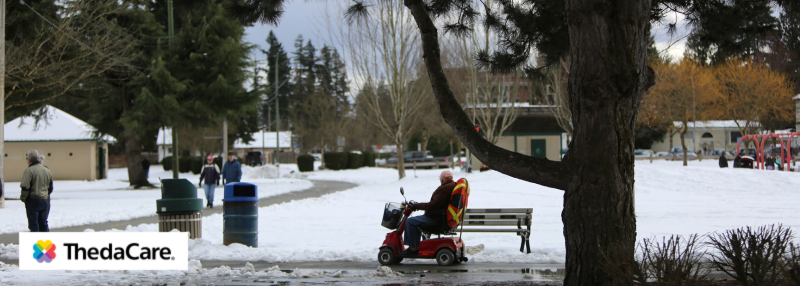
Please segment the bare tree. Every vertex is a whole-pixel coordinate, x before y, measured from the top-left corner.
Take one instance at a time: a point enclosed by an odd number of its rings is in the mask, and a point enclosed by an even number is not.
[[[12,35],[6,50],[5,110],[23,106],[42,103],[72,91],[87,88],[87,80],[114,69],[129,69],[133,68],[129,63],[137,57],[134,53],[136,39],[110,19],[116,14],[124,12],[125,7],[110,2],[82,1],[65,1],[58,20],[44,22],[34,28],[36,32],[32,35]]]
[[[308,145],[318,147],[323,150],[335,145],[338,137],[348,132],[347,128],[352,119],[351,107],[336,100],[335,96],[313,93],[297,105],[292,115],[294,117],[292,121],[295,133],[303,138],[313,138],[315,142],[307,142]],[[324,157],[322,163],[324,166]]]
[[[493,36],[487,28],[483,26],[483,34],[474,33],[464,37],[453,37],[450,41],[451,58],[455,79],[449,80],[456,92],[465,95],[467,113],[475,126],[479,126],[484,133],[487,141],[495,145],[504,132],[517,119],[517,100],[520,92],[523,79],[520,71],[508,74],[495,74],[490,72],[488,68],[476,65],[474,59],[475,55],[481,51],[491,51],[497,48],[492,43],[497,43],[497,38]],[[492,8],[492,1],[486,1],[487,7]]]
[[[412,130],[416,115],[423,102],[424,95],[421,91],[421,87],[428,84],[418,80],[421,76],[419,72],[420,60],[419,33],[409,12],[400,1],[381,0],[375,2],[368,18],[364,18],[363,22],[356,26],[340,25],[330,25],[333,36],[345,49],[354,80],[363,97],[360,108],[369,111],[370,121],[375,124],[397,145],[398,173],[399,178],[405,178],[403,154],[405,140]],[[387,96],[380,96],[379,86],[385,86]]]
[[[532,88],[528,89],[529,95],[533,98],[538,98],[541,103],[547,106],[547,107],[556,119],[560,127],[567,132],[568,138],[572,138],[573,133],[572,116],[570,109],[568,91],[568,81],[570,66],[568,57],[567,59],[560,59],[558,65],[551,66],[543,78],[531,81]]]

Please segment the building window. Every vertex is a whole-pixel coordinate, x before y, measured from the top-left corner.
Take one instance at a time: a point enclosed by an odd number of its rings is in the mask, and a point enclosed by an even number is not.
[[[713,138],[713,135],[711,133],[707,132],[705,132],[702,136],[702,138]]]
[[[742,137],[742,133],[737,131],[731,131],[730,134],[730,143],[737,143],[739,138]]]

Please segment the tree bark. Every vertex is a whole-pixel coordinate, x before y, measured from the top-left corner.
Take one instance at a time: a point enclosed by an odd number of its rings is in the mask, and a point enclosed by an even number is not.
[[[141,143],[139,139],[132,130],[126,130],[124,133],[126,161],[130,185],[137,188],[144,187],[151,187],[153,186],[149,183],[143,170],[142,164]]]
[[[565,191],[562,216],[567,251],[565,285],[611,285],[613,278],[602,268],[603,254],[616,249],[622,252],[614,255],[624,259],[613,263],[628,264],[634,263],[634,247],[636,236],[636,222],[633,199],[634,164],[633,160],[635,124],[639,105],[643,94],[654,82],[654,71],[648,67],[646,50],[649,34],[650,1],[566,0],[572,59],[569,83],[570,106],[572,113],[574,132],[569,156],[562,163],[532,157],[502,149],[481,138],[455,99],[442,69],[436,28],[425,8],[422,0],[405,0],[405,5],[410,9],[421,32],[423,56],[432,86],[443,117],[470,151],[491,168],[516,178]]]
[[[397,146],[397,156],[398,162],[397,164],[399,180],[405,177],[405,173],[404,168],[405,164],[404,159],[404,154],[403,149],[404,151],[404,146],[402,143],[398,143]]]
[[[688,166],[688,154],[685,142],[685,135],[686,131],[680,133],[680,139],[683,152],[683,166]]]

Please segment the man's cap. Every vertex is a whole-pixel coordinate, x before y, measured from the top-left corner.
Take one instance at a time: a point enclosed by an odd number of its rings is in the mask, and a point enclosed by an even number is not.
[[[212,159],[215,157],[211,154],[210,154],[206,156],[208,157],[206,158],[210,158]]]
[[[236,153],[234,151],[230,151],[229,150],[228,155],[234,155],[235,157]]]
[[[453,175],[451,171],[447,170],[444,170],[440,175],[441,178],[446,179],[453,179]]]

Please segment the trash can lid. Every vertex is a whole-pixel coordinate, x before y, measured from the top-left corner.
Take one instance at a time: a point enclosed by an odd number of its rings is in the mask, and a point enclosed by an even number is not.
[[[256,185],[248,183],[237,182],[235,183],[226,184],[224,188],[224,196],[223,201],[259,201],[258,193],[258,189]]]
[[[170,199],[193,198],[197,198],[197,189],[195,185],[190,182],[186,179],[161,179],[161,189],[162,199]]]

